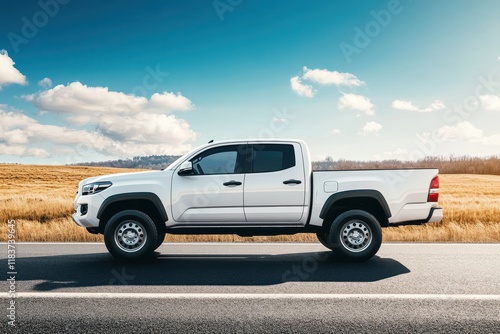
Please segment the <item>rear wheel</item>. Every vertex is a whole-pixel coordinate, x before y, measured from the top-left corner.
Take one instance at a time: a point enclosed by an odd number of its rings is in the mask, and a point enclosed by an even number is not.
[[[116,259],[131,260],[138,259],[146,257],[152,254],[158,239],[158,233],[155,225],[151,218],[143,212],[135,210],[125,210],[113,215],[106,225],[104,232],[104,238],[107,249]]]
[[[369,259],[375,255],[381,246],[382,240],[382,233],[380,225],[376,218],[371,214],[363,210],[349,210],[336,217],[331,226],[328,241],[332,248],[335,257],[353,261],[364,261]]]

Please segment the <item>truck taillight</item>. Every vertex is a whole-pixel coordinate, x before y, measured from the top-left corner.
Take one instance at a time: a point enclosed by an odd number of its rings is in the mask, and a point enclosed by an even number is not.
[[[430,202],[438,202],[439,192],[439,176],[437,176],[433,178],[431,182],[429,192],[427,201]]]

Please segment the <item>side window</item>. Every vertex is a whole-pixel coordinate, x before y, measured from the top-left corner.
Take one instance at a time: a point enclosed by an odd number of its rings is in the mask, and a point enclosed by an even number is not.
[[[203,152],[198,155],[191,160],[193,164],[193,173],[196,175],[231,174],[243,172],[241,164],[239,162],[245,153],[243,147],[239,145],[232,145],[230,146],[216,147]]]
[[[260,144],[258,145],[253,145],[253,157],[252,161],[253,165],[252,169],[253,173],[271,172],[287,169],[295,166],[295,154],[293,145],[285,144]]]

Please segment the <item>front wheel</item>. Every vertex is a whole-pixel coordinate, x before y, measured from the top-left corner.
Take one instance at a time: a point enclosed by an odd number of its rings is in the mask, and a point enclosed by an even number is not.
[[[158,238],[157,228],[151,218],[143,212],[135,210],[125,210],[113,215],[106,225],[104,232],[104,238],[107,249],[115,258],[125,260],[133,260],[146,257],[152,254],[156,245]]]
[[[158,232],[158,236],[155,246],[154,245],[154,250],[155,250],[161,246],[165,238],[166,233],[164,232]]]
[[[332,247],[329,243],[328,236],[323,230],[321,230],[316,233],[317,237],[321,244],[327,248],[332,249]]]
[[[328,240],[332,247],[334,256],[351,261],[364,261],[370,259],[376,254],[380,247],[382,242],[382,233],[380,225],[377,219],[371,214],[363,210],[349,210],[336,217],[331,226]]]

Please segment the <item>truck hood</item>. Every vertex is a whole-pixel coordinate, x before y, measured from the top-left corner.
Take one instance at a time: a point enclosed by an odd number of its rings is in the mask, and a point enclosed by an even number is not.
[[[127,173],[123,173],[111,174],[94,177],[87,178],[83,180],[79,183],[79,188],[86,184],[94,182],[98,182],[109,181],[113,183],[117,183],[135,181],[141,181],[141,180],[145,181],[153,179],[157,179],[161,177],[166,177],[169,171],[155,170],[157,171],[150,171]]]

